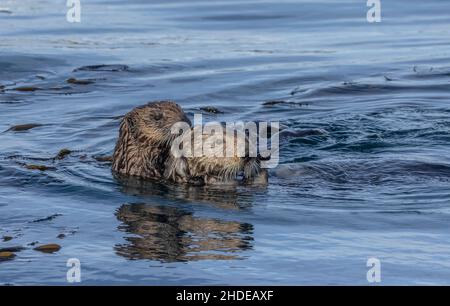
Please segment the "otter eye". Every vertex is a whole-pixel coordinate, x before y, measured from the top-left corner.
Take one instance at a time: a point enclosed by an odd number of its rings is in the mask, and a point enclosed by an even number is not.
[[[154,120],[158,120],[162,119],[163,116],[162,113],[158,113],[154,114],[153,118]]]

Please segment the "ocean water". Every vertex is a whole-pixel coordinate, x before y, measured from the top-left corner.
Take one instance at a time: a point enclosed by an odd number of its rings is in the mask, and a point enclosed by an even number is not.
[[[375,257],[381,261],[381,284],[449,284],[450,268],[450,1],[425,1],[412,0],[382,1],[382,22],[368,24],[366,0],[300,0],[154,1],[82,0],[81,23],[67,23],[65,1],[0,0],[0,249],[15,249],[15,259],[0,261],[0,284],[66,284],[67,260],[74,257],[81,261],[82,284],[243,285],[369,284],[366,278],[368,258]],[[137,106],[159,98],[176,100],[190,116],[203,111],[205,121],[278,121],[289,131],[280,143],[280,165],[271,171],[268,188],[239,187],[234,189],[186,187],[150,182],[125,184],[114,179],[108,162],[99,158],[111,155],[117,136],[121,116]],[[51,255],[33,250],[34,246],[56,242],[62,248]],[[72,152],[60,160],[55,157],[62,148]],[[216,107],[221,113],[205,113],[201,107]],[[11,127],[35,124],[19,132]],[[90,81],[75,85],[71,78]],[[32,165],[48,167],[43,171],[33,169]]]

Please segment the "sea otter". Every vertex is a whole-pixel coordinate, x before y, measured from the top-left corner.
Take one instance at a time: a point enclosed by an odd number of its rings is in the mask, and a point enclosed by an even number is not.
[[[113,172],[121,176],[135,176],[143,179],[160,180],[166,180],[178,183],[184,183],[196,185],[225,184],[231,184],[240,182],[258,184],[265,184],[267,180],[267,170],[260,167],[260,158],[247,156],[219,157],[206,156],[198,157],[174,157],[171,151],[173,140],[180,135],[171,133],[171,128],[175,123],[184,122],[192,128],[191,122],[179,105],[171,101],[159,101],[149,103],[134,109],[124,116],[120,127],[119,138],[115,147],[112,166]],[[224,134],[223,147],[236,144],[235,135]],[[204,134],[201,139],[206,140],[210,137],[218,137]]]

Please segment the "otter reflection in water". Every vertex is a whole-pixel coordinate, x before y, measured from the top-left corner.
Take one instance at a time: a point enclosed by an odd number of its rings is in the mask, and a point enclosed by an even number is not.
[[[137,195],[147,197],[152,197],[157,196],[172,200],[179,200],[210,205],[218,208],[234,210],[249,208],[260,197],[264,197],[267,192],[265,187],[255,188],[257,187],[217,186],[195,186],[183,184],[174,184],[164,181],[149,181],[134,177],[123,176],[117,174],[113,175],[120,184],[121,191],[130,195]],[[248,188],[252,188],[249,193]]]
[[[174,207],[164,206],[153,206],[145,204],[125,204],[120,207],[116,213],[117,219],[123,223],[118,228],[134,235],[126,238],[127,243],[114,246],[117,254],[129,259],[143,259],[156,260],[164,262],[187,261],[209,259],[223,259],[227,260],[240,258],[238,253],[252,248],[252,234],[253,228],[252,224],[238,222],[196,217],[192,213]]]

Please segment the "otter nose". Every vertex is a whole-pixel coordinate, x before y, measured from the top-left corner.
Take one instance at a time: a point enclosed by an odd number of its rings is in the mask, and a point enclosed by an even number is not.
[[[264,157],[260,154],[257,155],[259,156],[257,156],[259,160],[263,161],[267,161],[270,160],[270,156]]]

